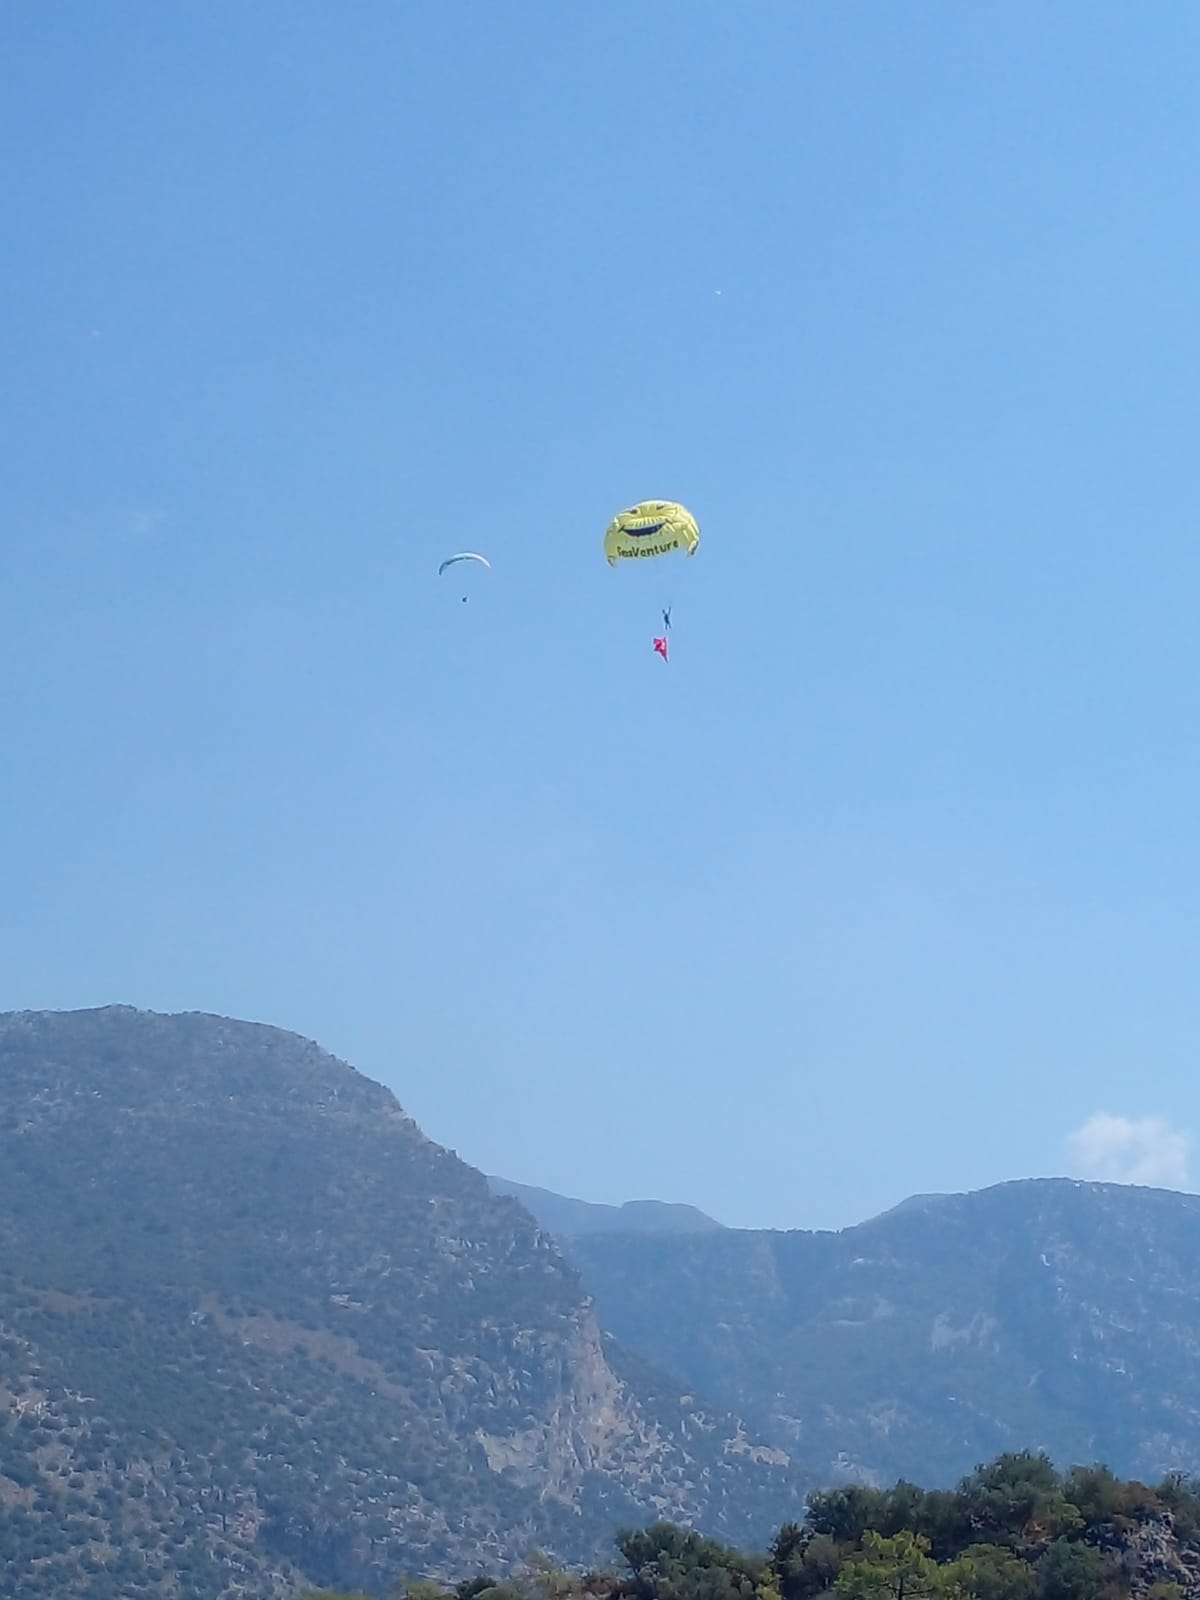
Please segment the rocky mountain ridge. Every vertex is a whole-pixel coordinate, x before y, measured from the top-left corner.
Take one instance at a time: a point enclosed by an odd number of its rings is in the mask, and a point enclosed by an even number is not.
[[[492,1192],[518,1199],[547,1231],[564,1240],[595,1232],[612,1232],[648,1234],[685,1234],[716,1231],[724,1226],[697,1208],[687,1204],[648,1200],[630,1200],[617,1205],[585,1201],[489,1174],[487,1180]]]
[[[25,1600],[43,1597],[285,1600],[312,1582],[382,1591],[402,1573],[456,1580],[476,1569],[504,1573],[536,1546],[561,1561],[605,1560],[615,1528],[673,1519],[739,1545],[760,1545],[822,1482],[914,1480],[942,1487],[1005,1450],[1045,1449],[1061,1465],[1099,1460],[1147,1481],[1200,1464],[1200,1197],[1049,1179],[918,1200],[841,1233],[576,1231],[561,1245],[524,1205],[422,1135],[391,1094],[305,1039],[253,1023],[110,1009],[0,1015],[0,1564]]]
[[[838,1233],[726,1231],[686,1238],[589,1236],[570,1241],[570,1252],[596,1297],[602,1321],[620,1340],[715,1398],[825,1481],[889,1482],[900,1476],[945,1486],[1005,1449],[1045,1449],[1059,1463],[1106,1461],[1118,1472],[1141,1477],[1200,1467],[1200,1196],[1063,1179],[1021,1181],[970,1194],[929,1197]]]
[[[389,1092],[308,1041],[272,1028],[201,1015],[169,1016],[116,1007],[80,1012],[0,1015],[0,1504],[0,1566],[20,1579],[22,1600],[68,1592],[82,1600],[224,1593],[235,1579],[249,1596],[285,1596],[301,1581],[379,1588],[403,1572],[458,1576],[475,1564],[502,1569],[535,1547],[580,1562],[607,1551],[615,1525],[679,1516],[745,1539],[800,1499],[787,1457],[604,1338],[580,1279],[551,1238],[516,1201],[492,1196],[484,1177],[424,1137]]]

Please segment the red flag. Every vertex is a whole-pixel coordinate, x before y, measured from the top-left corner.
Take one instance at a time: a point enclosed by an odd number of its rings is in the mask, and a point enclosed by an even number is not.
[[[668,644],[667,637],[654,637],[653,644],[654,650],[662,656],[666,663],[668,660]]]

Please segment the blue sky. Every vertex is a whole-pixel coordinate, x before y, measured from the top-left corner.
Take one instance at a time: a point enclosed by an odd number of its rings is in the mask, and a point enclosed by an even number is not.
[[[0,250],[1,548],[0,1007],[142,1006],[232,1013],[296,1028],[390,1085],[427,1132],[482,1168],[600,1201],[648,1195],[691,1201],[742,1226],[842,1226],[913,1193],[1067,1170],[1189,1184],[1200,1030],[1200,631],[1196,424],[1200,15],[1188,6],[1057,4],[858,6],[797,0],[618,0],[610,4],[64,3],[2,18],[5,249]],[[600,538],[617,508],[660,494],[692,507],[704,538],[695,560],[608,570]],[[465,546],[493,560],[466,607],[435,565]],[[663,598],[675,606],[670,667],[649,649]]]

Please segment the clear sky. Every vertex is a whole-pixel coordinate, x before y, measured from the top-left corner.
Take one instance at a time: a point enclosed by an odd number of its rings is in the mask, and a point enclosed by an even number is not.
[[[914,1193],[1066,1171],[1191,1183],[1189,1133],[1200,1126],[1200,500],[1196,430],[1200,353],[1200,10],[1180,4],[605,0],[605,4],[66,0],[4,9],[0,282],[0,839],[0,1007],[126,1004],[230,1013],[296,1028],[390,1085],[428,1133],[486,1170],[596,1200],[686,1199],[737,1225],[842,1226]],[[696,559],[608,570],[600,539],[613,512],[650,495],[684,500],[703,529]],[[466,546],[493,560],[465,606],[436,563]],[[675,604],[670,666],[651,653],[660,598]]]

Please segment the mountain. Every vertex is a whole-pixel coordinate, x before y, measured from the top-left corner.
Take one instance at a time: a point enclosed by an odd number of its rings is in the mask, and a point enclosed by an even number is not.
[[[607,1557],[615,1527],[669,1517],[739,1540],[758,1540],[800,1500],[788,1459],[603,1335],[576,1271],[518,1201],[491,1195],[485,1177],[424,1137],[388,1091],[306,1040],[274,1028],[198,1014],[171,1016],[113,1007],[88,1012],[0,1014],[0,1567],[9,1593],[88,1600],[164,1596],[281,1600],[305,1583],[381,1589],[403,1572],[457,1578],[481,1564],[500,1572],[535,1546],[565,1561]]]
[[[482,1568],[501,1575],[536,1547],[565,1562],[606,1562],[615,1529],[668,1518],[737,1544],[759,1546],[802,1506],[802,1489],[838,1479],[947,1483],[1005,1450],[1044,1449],[1060,1464],[1097,1461],[1147,1479],[1200,1466],[1200,1197],[1048,1179],[914,1201],[841,1233],[604,1230],[556,1229],[422,1134],[389,1091],[295,1034],[246,1022],[111,1009],[0,1015],[0,1594],[80,1599],[283,1600],[314,1584],[381,1591],[404,1574],[455,1580]]]
[[[493,1193],[518,1199],[547,1231],[564,1240],[595,1232],[625,1232],[649,1234],[678,1234],[716,1231],[723,1226],[694,1206],[653,1200],[636,1200],[617,1205],[588,1202],[491,1175],[487,1180]]]
[[[825,1481],[893,1482],[898,1476],[945,1485],[1004,1450],[1045,1449],[1059,1463],[1105,1461],[1118,1472],[1146,1476],[1200,1468],[1200,1197],[1151,1189],[1058,1180],[1014,1182],[971,1194],[929,1196],[839,1233],[729,1231],[681,1238],[590,1235],[573,1239],[569,1249],[595,1296],[602,1321],[619,1340],[709,1395]]]

